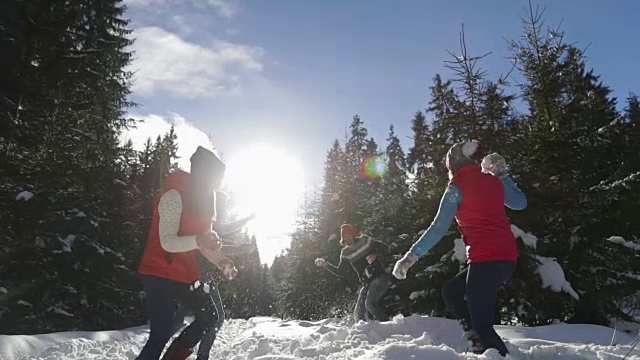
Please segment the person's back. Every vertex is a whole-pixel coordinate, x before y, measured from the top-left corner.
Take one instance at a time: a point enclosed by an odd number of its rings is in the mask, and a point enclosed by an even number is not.
[[[480,166],[474,164],[470,164],[458,169],[450,183],[458,187],[462,195],[462,200],[459,205],[455,217],[465,243],[469,248],[468,259],[470,263],[481,261],[502,260],[516,260],[518,255],[516,240],[510,229],[510,223],[506,215],[504,185],[499,178],[482,172]]]
[[[459,320],[463,329],[465,338],[471,342],[470,350],[477,353],[483,353],[485,349],[494,348],[503,356],[507,355],[508,349],[493,327],[493,314],[496,307],[498,288],[510,279],[515,270],[518,256],[517,244],[506,214],[505,206],[515,210],[524,210],[527,205],[527,198],[508,175],[508,167],[504,158],[496,153],[486,155],[479,167],[471,158],[478,148],[478,142],[455,143],[447,153],[446,164],[451,180],[442,197],[438,211],[431,225],[394,266],[393,275],[400,280],[406,278],[408,269],[422,256],[444,237],[453,220],[457,221],[465,243],[468,247],[468,267],[446,282],[442,290],[442,298],[453,317]]]
[[[139,267],[139,272],[144,275],[151,275],[188,283],[197,280],[200,276],[200,269],[195,260],[198,250],[170,253],[166,252],[161,245],[160,237],[160,212],[159,205],[155,204],[152,221],[147,241]],[[197,235],[210,229],[211,220],[214,214],[213,208],[196,215],[190,212],[188,204],[183,210],[185,214],[180,219],[180,235]],[[173,191],[178,193],[181,199],[181,203],[188,203],[187,190],[189,192],[190,174],[184,171],[179,170],[169,174],[165,179],[165,183],[161,195]]]

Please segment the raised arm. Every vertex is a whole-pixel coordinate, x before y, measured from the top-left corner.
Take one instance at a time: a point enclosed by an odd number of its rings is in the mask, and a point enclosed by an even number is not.
[[[232,256],[253,252],[254,248],[252,244],[244,243],[246,244],[235,245],[237,246],[231,245],[222,245],[221,249],[222,253],[226,256]]]
[[[520,190],[515,182],[507,175],[500,177],[504,187],[505,199],[505,205],[511,209],[516,210],[524,210],[527,206],[527,199],[524,193]]]
[[[456,185],[450,184],[446,189],[441,199],[438,211],[434,219],[429,227],[415,243],[414,243],[408,252],[416,259],[422,256],[438,243],[446,233],[455,217],[458,207],[462,200],[462,193]]]
[[[221,236],[226,236],[234,233],[241,230],[254,216],[248,216],[246,217],[229,223],[223,224],[218,224],[214,225],[214,230]]]
[[[527,204],[527,200],[525,195],[517,186],[508,174],[510,167],[508,166],[504,157],[496,153],[492,153],[484,157],[481,164],[483,172],[491,174],[499,178],[503,183],[505,199],[505,205],[514,210],[522,210],[526,208]]]
[[[402,258],[397,261],[392,272],[395,277],[399,279],[405,279],[409,268],[422,256],[438,243],[446,233],[455,217],[458,207],[462,200],[462,194],[458,187],[451,183],[445,191],[442,197],[438,211],[433,221],[429,227]]]

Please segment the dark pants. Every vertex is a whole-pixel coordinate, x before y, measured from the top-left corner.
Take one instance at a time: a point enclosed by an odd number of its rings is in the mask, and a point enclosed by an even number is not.
[[[218,332],[221,328],[225,320],[225,315],[219,290],[218,286],[214,280],[211,280],[206,282],[209,287],[209,295],[213,301],[214,309],[217,314],[217,320],[214,325],[205,331],[198,347],[197,360],[208,360],[210,351],[216,338]],[[184,306],[179,306],[174,315],[174,332],[180,330],[184,325],[184,319],[189,313],[188,309]]]
[[[465,331],[474,330],[477,334],[482,344],[485,349],[496,348],[504,357],[508,352],[506,346],[493,327],[493,321],[497,297],[498,287],[510,279],[514,272],[516,265],[516,261],[490,261],[470,264],[468,268],[458,274],[447,282],[441,291],[447,307],[454,317],[460,321]]]
[[[203,335],[217,320],[217,315],[213,302],[202,286],[195,288],[191,285],[153,276],[143,275],[142,280],[144,290],[146,294],[146,302],[148,314],[150,321],[150,334],[148,340],[137,359],[142,360],[158,360],[166,344],[173,334],[175,305],[174,301],[187,308],[194,314],[195,320],[181,332],[177,340],[185,347],[192,348],[200,341]]]
[[[391,284],[391,280],[387,273],[371,279],[371,281],[363,285],[359,292],[359,294],[354,312],[357,319],[360,320],[368,320],[367,312],[371,314],[377,321],[388,321],[389,317],[385,310],[380,306],[380,302],[384,294],[388,289]]]
[[[215,308],[214,310],[217,314],[217,319],[212,327],[206,330],[203,336],[198,349],[197,360],[208,360],[210,351],[216,338],[218,332],[222,326],[225,318],[222,302],[217,284],[213,281],[209,283],[210,287],[209,294]]]
[[[174,315],[173,326],[173,333],[177,332],[183,328],[185,324],[184,325],[185,317],[190,314],[188,310],[185,306],[180,306],[180,304],[177,304]]]

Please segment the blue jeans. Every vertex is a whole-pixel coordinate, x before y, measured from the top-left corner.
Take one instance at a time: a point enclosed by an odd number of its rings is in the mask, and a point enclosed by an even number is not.
[[[360,320],[368,320],[368,312],[379,321],[388,321],[389,317],[385,310],[380,306],[380,302],[384,294],[388,289],[391,284],[391,280],[388,274],[385,273],[375,277],[369,282],[364,284],[360,291],[354,312],[357,319]]]
[[[192,284],[187,284],[153,276],[143,275],[142,280],[144,290],[146,294],[147,309],[150,322],[150,331],[149,338],[136,360],[158,360],[166,344],[174,333],[173,328],[174,323],[175,301],[189,309],[194,314],[195,320],[181,332],[177,340],[185,347],[192,348],[200,341],[203,335],[217,320],[217,312],[209,294],[203,291],[203,287],[193,288]]]
[[[442,295],[447,307],[454,317],[460,321],[465,331],[474,330],[480,339],[484,349],[495,348],[505,357],[508,352],[506,346],[493,327],[494,312],[497,299],[498,287],[510,279],[514,272],[516,265],[516,261],[488,261],[469,264],[468,268],[456,275],[445,284],[442,290]]]

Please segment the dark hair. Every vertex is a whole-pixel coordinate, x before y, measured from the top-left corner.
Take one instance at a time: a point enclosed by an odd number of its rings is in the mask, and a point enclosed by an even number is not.
[[[209,180],[218,181],[222,181],[226,167],[225,163],[213,152],[199,145],[190,158],[191,166],[192,185],[189,190],[189,200],[188,204],[190,212],[203,215],[211,211],[213,219],[217,218],[216,194],[215,189],[203,188],[198,187],[204,184],[199,183],[204,179],[198,179],[202,175]],[[193,179],[197,179],[198,186],[194,186]],[[214,179],[210,178],[211,175]]]

